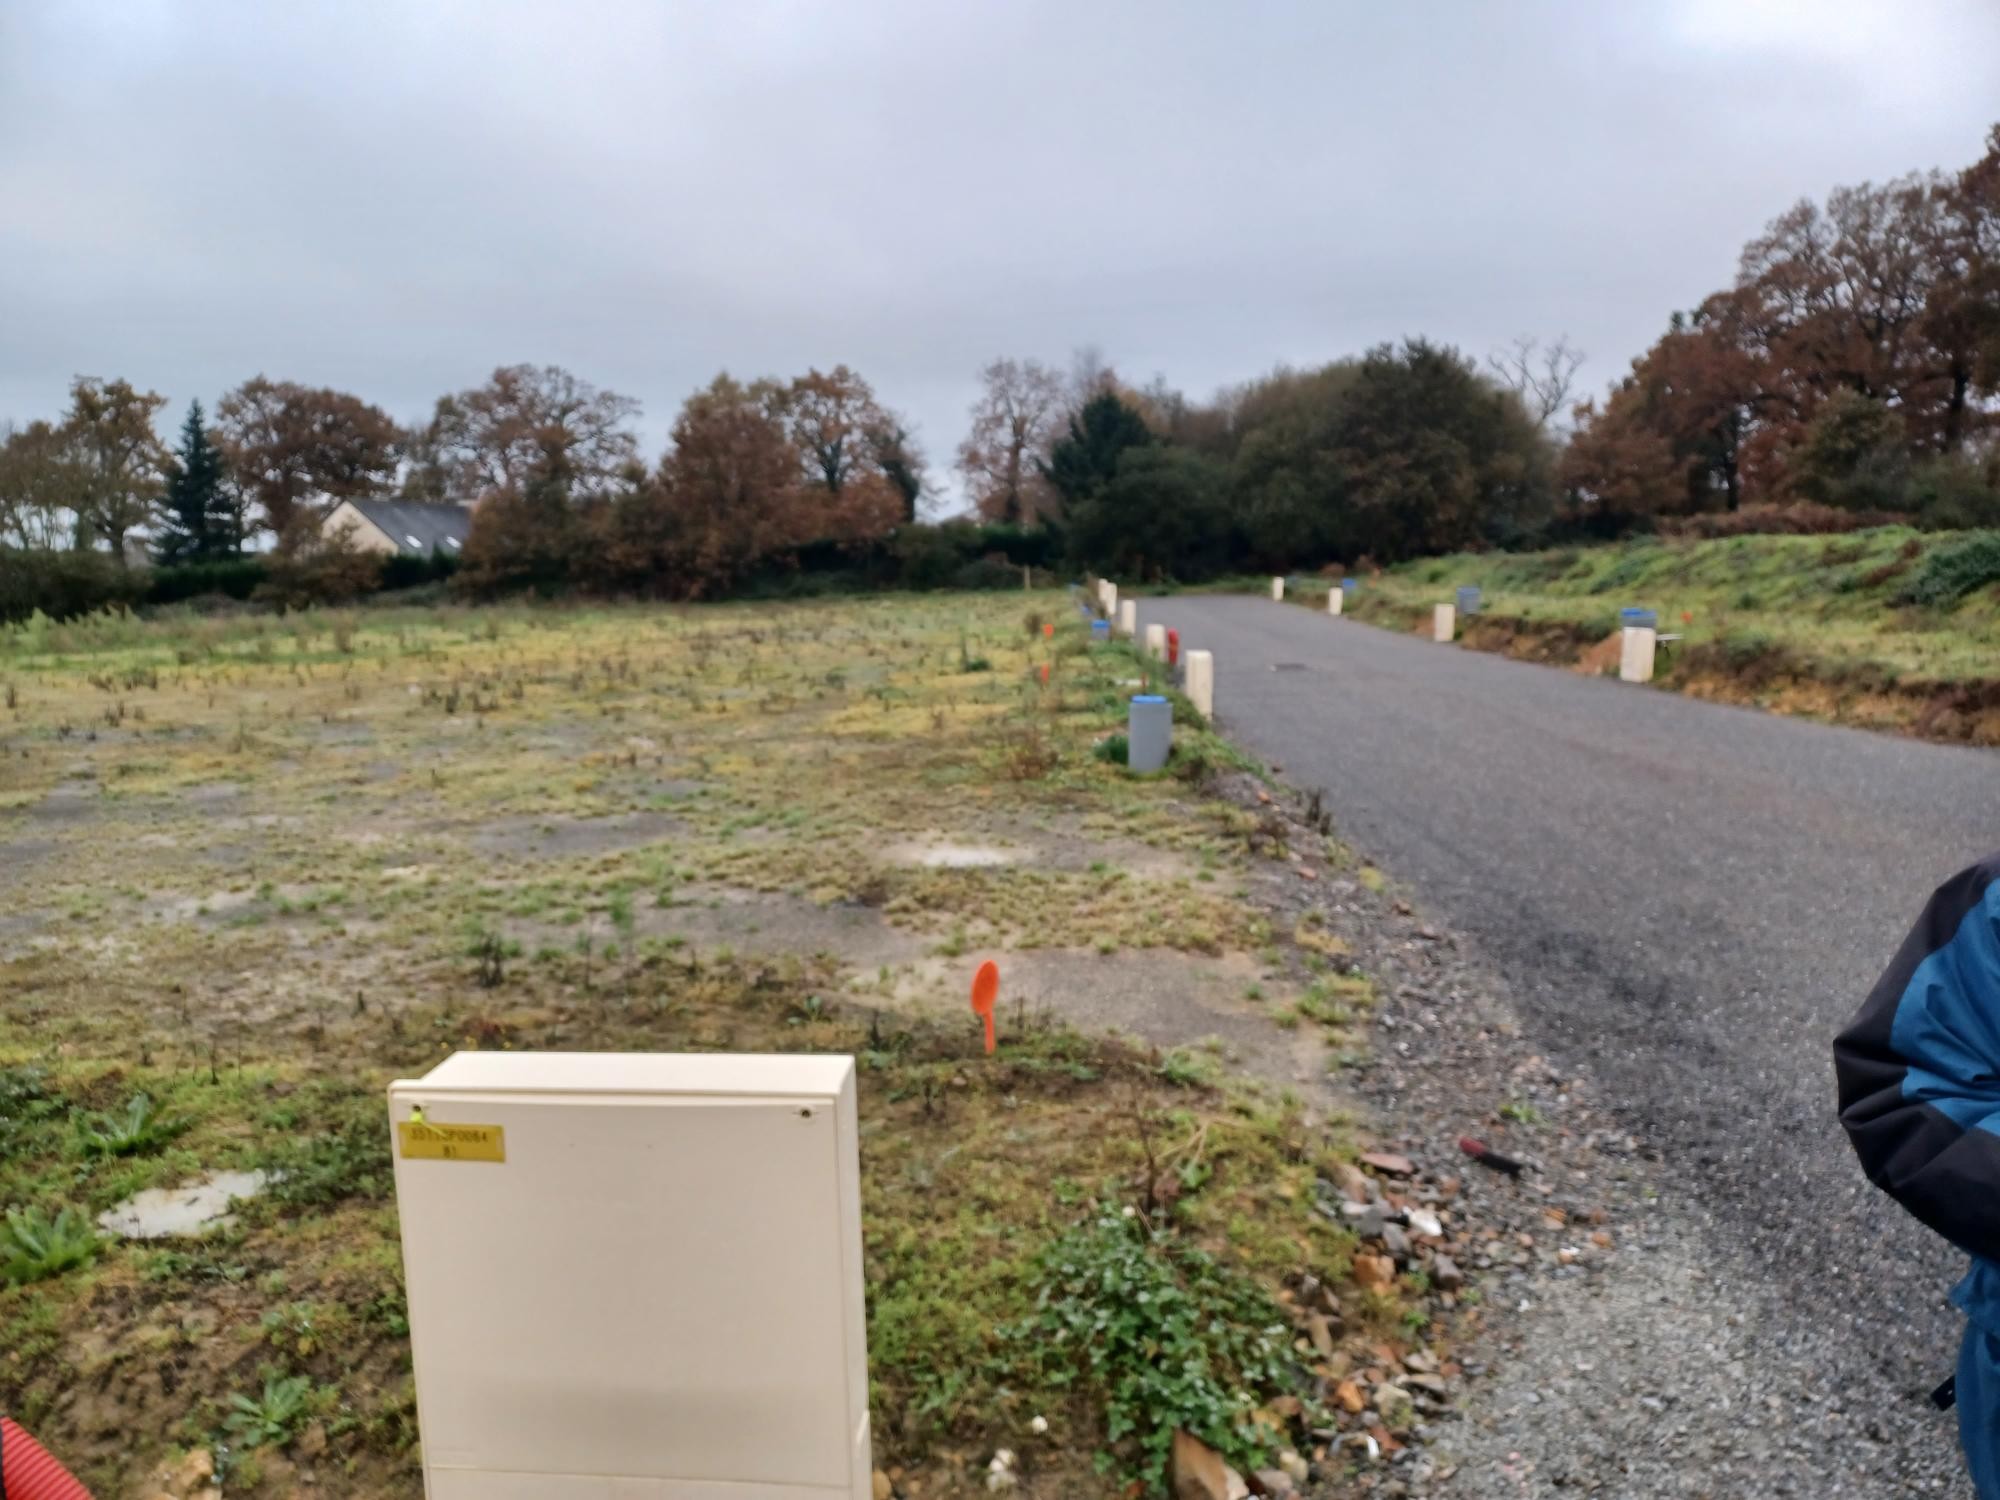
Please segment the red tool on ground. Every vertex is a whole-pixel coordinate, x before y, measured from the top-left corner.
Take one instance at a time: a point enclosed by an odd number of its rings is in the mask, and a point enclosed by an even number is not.
[[[0,1495],[7,1500],[92,1500],[90,1492],[28,1434],[10,1419],[0,1417]]]
[[[973,981],[971,995],[971,1009],[983,1020],[985,1035],[985,1052],[990,1055],[996,1050],[994,1011],[998,995],[1000,978],[997,964],[989,959],[980,964]]]
[[[1519,1176],[1526,1165],[1493,1149],[1482,1141],[1469,1137],[1460,1137],[1458,1144],[1464,1153],[1482,1164],[1511,1176]]]

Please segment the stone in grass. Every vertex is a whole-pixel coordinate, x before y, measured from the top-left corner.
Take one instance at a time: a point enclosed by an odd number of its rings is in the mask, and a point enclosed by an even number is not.
[[[1395,1276],[1395,1264],[1389,1257],[1362,1253],[1352,1257],[1352,1272],[1354,1280],[1361,1286],[1368,1289],[1385,1289],[1393,1283]]]
[[[1169,1473],[1174,1500],[1245,1500],[1250,1491],[1247,1483],[1213,1448],[1184,1430],[1176,1429],[1170,1451]]]
[[[1361,1163],[1387,1175],[1405,1177],[1414,1175],[1416,1168],[1409,1158],[1400,1154],[1383,1152],[1368,1152],[1360,1157]]]
[[[257,1196],[270,1183],[272,1175],[260,1170],[244,1171],[216,1171],[175,1187],[144,1190],[98,1216],[98,1227],[128,1240],[151,1240],[201,1234],[209,1229],[233,1222],[232,1208],[237,1202]]]

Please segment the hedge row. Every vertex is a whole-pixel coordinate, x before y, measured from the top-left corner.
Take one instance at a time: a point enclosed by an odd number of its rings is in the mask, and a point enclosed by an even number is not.
[[[903,589],[974,589],[1018,587],[1023,566],[1045,573],[1059,566],[1064,546],[1059,532],[948,522],[905,526],[891,536],[866,545],[813,544],[774,559],[730,593],[737,598],[776,598]],[[281,581],[296,591],[297,579],[275,580],[267,559],[254,555],[149,569],[123,569],[105,552],[20,552],[0,547],[0,621],[18,621],[38,612],[56,620],[107,609],[163,606],[196,599],[270,600]],[[421,557],[398,554],[382,560],[375,591],[401,590],[448,579],[457,571],[457,558],[443,554]]]

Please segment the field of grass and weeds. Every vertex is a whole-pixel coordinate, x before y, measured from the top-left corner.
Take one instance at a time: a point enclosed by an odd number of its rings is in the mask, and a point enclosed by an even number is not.
[[[1017,1448],[1030,1493],[1118,1493],[1130,1478],[1157,1489],[1166,1438],[1184,1424],[1248,1467],[1314,1421],[1308,1361],[1280,1309],[1306,1276],[1338,1284],[1354,1242],[1315,1205],[1322,1178],[1354,1149],[1320,1089],[1298,1095],[1238,1053],[1311,1039],[1341,1053],[1367,981],[1268,925],[1243,894],[1259,819],[1203,787],[1242,759],[1177,703],[1177,754],[1166,775],[1136,779],[1097,752],[1147,668],[1126,647],[1093,648],[1070,600],[1048,593],[689,608],[506,608],[34,621],[0,632],[0,1236],[0,1405],[107,1495],[170,1490],[185,1454],[209,1454],[226,1494],[418,1495],[416,1426],[382,1089],[461,1048],[845,1051],[860,1059],[866,1252],[877,1459],[905,1495],[976,1489],[996,1442]],[[226,1171],[268,1174],[230,1220],[197,1237],[128,1243],[94,1226],[128,1196]],[[1001,1050],[987,1059],[964,989],[982,955],[1002,962]],[[1407,1308],[1397,1287],[1352,1301],[1349,1337],[1394,1338]],[[1114,1034],[1092,999],[1131,969],[1146,998]],[[1237,1043],[1148,1035],[1155,1015],[1189,1033],[1212,1015]],[[1319,976],[1299,994],[1284,988],[1286,952]]]

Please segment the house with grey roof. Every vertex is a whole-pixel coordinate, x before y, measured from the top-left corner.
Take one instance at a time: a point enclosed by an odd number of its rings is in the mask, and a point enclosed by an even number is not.
[[[458,556],[470,531],[473,513],[470,507],[449,503],[418,502],[383,498],[343,499],[321,522],[321,535],[329,539],[344,532],[360,550],[386,555],[400,553],[428,558],[434,553]]]

